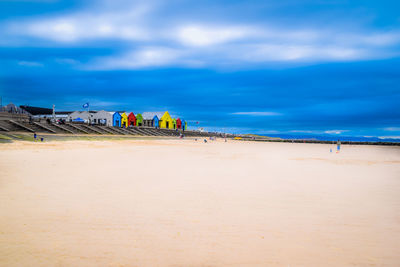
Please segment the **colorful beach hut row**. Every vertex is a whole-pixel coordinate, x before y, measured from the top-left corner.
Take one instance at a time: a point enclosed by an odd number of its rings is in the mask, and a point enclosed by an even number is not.
[[[132,112],[115,112],[113,115],[113,126],[118,127],[122,127],[126,128],[130,126],[144,126],[157,128],[174,129],[180,129],[187,130],[187,123],[185,120],[178,118],[176,119],[171,117],[168,111],[164,112],[146,112],[135,114]]]

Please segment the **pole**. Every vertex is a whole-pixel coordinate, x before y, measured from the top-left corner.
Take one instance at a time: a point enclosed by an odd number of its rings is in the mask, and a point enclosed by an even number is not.
[[[53,122],[56,122],[55,115],[55,106],[53,103],[53,109],[52,114],[53,118]]]

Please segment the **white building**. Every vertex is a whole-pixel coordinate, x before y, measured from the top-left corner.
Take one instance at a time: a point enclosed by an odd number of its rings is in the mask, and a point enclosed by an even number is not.
[[[166,112],[143,112],[142,114],[143,122],[143,126],[152,127],[159,127],[159,121],[165,113]],[[157,119],[154,118],[157,117]]]
[[[70,122],[81,119],[82,120],[86,123],[89,123],[89,118],[92,123],[93,119],[93,114],[91,111],[90,113],[86,111],[75,111],[68,115],[67,120],[69,122]]]
[[[93,114],[91,123],[98,124],[109,126],[113,126],[113,116],[114,112],[110,112],[102,110]]]

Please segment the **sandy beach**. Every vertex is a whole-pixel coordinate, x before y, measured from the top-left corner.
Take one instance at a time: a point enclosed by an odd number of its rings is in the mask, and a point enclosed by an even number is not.
[[[20,142],[0,144],[0,266],[400,266],[400,148],[377,146],[343,146],[340,154],[328,152],[334,145],[312,144],[264,143],[232,141],[226,143],[221,140],[207,143],[191,140],[127,140],[123,141],[57,141],[44,143]]]

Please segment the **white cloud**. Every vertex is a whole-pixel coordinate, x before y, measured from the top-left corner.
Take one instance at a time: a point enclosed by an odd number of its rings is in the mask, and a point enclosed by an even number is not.
[[[388,127],[386,128],[382,129],[385,131],[400,131],[400,127]]]
[[[119,55],[89,60],[90,64],[86,69],[93,69],[93,62],[108,64],[97,68],[107,69],[178,65],[193,67],[213,67],[218,68],[243,67],[280,62],[287,64],[309,62],[353,61],[357,60],[389,58],[400,55],[400,51],[393,45],[400,44],[400,31],[378,31],[372,32],[365,29],[354,30],[340,27],[323,28],[317,27],[298,27],[294,24],[281,25],[264,21],[257,23],[241,23],[219,20],[219,22],[197,19],[193,22],[183,16],[174,17],[174,11],[168,10],[168,21],[162,17],[166,5],[153,0],[146,4],[136,1],[99,1],[96,5],[78,12],[61,14],[55,16],[5,22],[0,25],[0,46],[23,46],[60,45],[106,47],[120,50]],[[150,47],[134,52],[130,52],[132,47]],[[110,39],[114,42],[103,42]]]
[[[316,133],[314,131],[308,130],[292,130],[288,132],[295,133]]]
[[[384,32],[380,33],[374,33],[366,35],[359,35],[357,40],[361,43],[377,46],[386,46],[395,44],[400,42],[400,33],[398,32]],[[356,34],[355,36],[352,37],[356,37]]]
[[[282,115],[281,113],[273,112],[267,112],[263,111],[261,112],[235,112],[230,114],[235,115],[241,115],[258,116],[278,116]]]
[[[243,46],[234,53],[230,54],[231,57],[235,59],[250,62],[263,62],[286,61],[284,62],[293,61],[303,61],[344,60],[360,59],[366,56],[364,49],[355,49],[347,47],[336,47],[313,45],[289,44],[276,44],[272,43],[270,44],[260,44]]]
[[[248,28],[242,27],[220,27],[213,25],[206,26],[202,25],[191,25],[182,27],[177,30],[178,33],[176,37],[180,42],[186,45],[193,46],[208,46],[227,42],[239,39],[252,34],[252,30]]]
[[[142,19],[148,11],[147,7],[138,5],[133,9],[128,8],[127,10],[115,12],[104,11],[99,13],[83,12],[64,15],[42,19],[37,19],[21,22],[16,22],[8,24],[8,31],[17,35],[26,35],[61,42],[75,43],[87,40],[106,39],[118,39],[134,41],[135,40],[147,40],[149,37],[147,30],[142,23]]]
[[[19,61],[17,64],[21,66],[34,67],[42,67],[45,66],[41,63],[32,61]]]
[[[329,134],[343,134],[341,133],[346,132],[349,130],[328,130],[324,131],[324,133]]]
[[[380,136],[377,138],[382,139],[400,139],[400,136]]]
[[[169,63],[173,61],[178,58],[179,58],[180,52],[174,49],[162,48],[146,48],[144,49],[134,53],[134,58],[135,60],[134,65],[146,66],[151,65],[149,66],[156,65],[164,65]]]
[[[75,65],[79,63],[79,61],[69,58],[56,58],[55,61],[56,62],[60,64],[62,64]]]
[[[85,68],[90,69],[96,69],[100,70],[102,69],[106,70],[113,69],[137,69],[141,68],[162,66],[174,64],[179,61],[182,56],[182,52],[178,50],[169,48],[159,47],[145,47],[122,55],[106,57],[101,57],[96,59]]]

